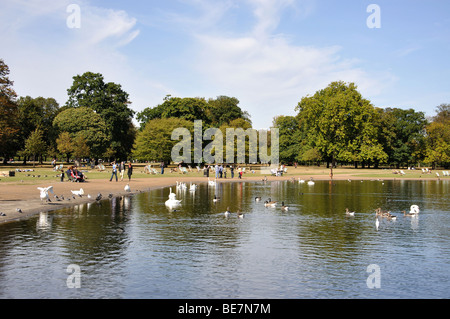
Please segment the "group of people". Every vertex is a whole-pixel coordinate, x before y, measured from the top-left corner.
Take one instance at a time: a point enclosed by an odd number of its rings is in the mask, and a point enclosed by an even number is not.
[[[227,167],[225,164],[224,167],[221,163],[220,165],[216,164],[214,167],[215,174],[215,178],[227,178]],[[231,178],[234,178],[234,174],[235,168],[233,165],[228,165],[231,174]],[[242,177],[243,172],[241,171],[239,167],[238,168],[238,178],[241,179]],[[209,178],[209,170],[210,166],[205,166],[207,178],[208,176]]]
[[[77,166],[70,166],[66,172],[69,181],[78,182],[83,182],[86,180],[86,176],[79,170],[78,170]],[[64,170],[61,170],[61,182],[65,181],[64,180]]]
[[[115,161],[111,163],[112,167],[112,174],[110,180],[111,182],[114,176],[115,176],[116,183],[118,181],[118,177],[117,173],[119,170],[120,176],[120,180],[123,181],[123,177],[125,172],[125,170],[127,170],[127,174],[130,182],[131,178],[131,176],[133,172],[133,167],[131,163],[125,164],[126,163],[122,161],[118,165]]]

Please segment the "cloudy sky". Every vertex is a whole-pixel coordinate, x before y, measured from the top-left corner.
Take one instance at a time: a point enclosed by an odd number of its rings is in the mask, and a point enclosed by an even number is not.
[[[294,108],[303,97],[325,87],[333,81],[355,82],[361,93],[377,107],[413,108],[433,116],[437,105],[450,102],[450,0],[384,0],[358,1],[318,0],[168,0],[164,1],[34,0],[0,0],[0,57],[10,68],[10,77],[19,96],[54,97],[61,106],[65,104],[73,76],[88,71],[102,73],[106,81],[121,84],[124,90],[130,94],[131,106],[136,112],[160,104],[165,96],[216,98],[219,94],[239,98],[241,108],[250,113],[254,128],[269,128],[276,115],[295,115]],[[379,20],[372,9],[371,4],[376,4],[379,9]]]

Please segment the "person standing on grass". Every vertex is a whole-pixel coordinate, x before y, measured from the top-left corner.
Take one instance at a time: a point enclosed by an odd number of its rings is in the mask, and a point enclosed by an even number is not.
[[[120,164],[120,180],[123,181],[123,177],[125,169],[125,163],[122,161]]]
[[[128,167],[127,174],[130,182],[131,178],[131,177],[133,169],[131,162],[129,162]]]
[[[115,162],[112,162],[112,174],[110,180],[111,182],[113,178],[113,176],[115,176],[116,182],[118,181],[117,170],[117,166]]]

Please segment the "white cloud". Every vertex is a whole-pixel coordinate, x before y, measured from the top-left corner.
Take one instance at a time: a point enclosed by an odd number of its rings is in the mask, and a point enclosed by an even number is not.
[[[339,56],[342,47],[337,46],[321,47],[296,45],[285,36],[276,32],[280,17],[284,9],[294,5],[294,1],[286,0],[249,0],[252,6],[256,21],[252,29],[245,36],[239,35],[235,36],[216,34],[211,34],[206,31],[195,35],[200,49],[197,64],[198,70],[209,80],[211,85],[215,85],[218,93],[223,94],[229,93],[241,100],[241,106],[251,114],[254,124],[258,126],[267,127],[271,125],[273,117],[277,115],[294,115],[294,108],[301,98],[325,87],[333,81],[342,80],[348,82],[355,82],[363,94],[375,95],[396,79],[389,73],[370,74],[359,67],[359,61],[355,59],[345,59]]]
[[[104,75],[105,81],[118,83],[130,90],[130,98],[143,94],[136,92],[136,87],[140,87],[145,94],[152,90],[159,92],[164,91],[164,87],[155,82],[142,88],[142,78],[137,78],[128,57],[120,51],[122,47],[128,45],[139,35],[140,31],[136,26],[138,20],[128,15],[125,11],[106,9],[93,6],[85,2],[78,2],[81,10],[81,27],[70,29],[65,22],[70,13],[65,11],[71,1],[62,1],[57,4],[48,0],[34,0],[10,2],[1,15],[9,18],[0,22],[0,35],[8,45],[0,50],[1,57],[10,68],[11,72],[10,77],[14,82],[14,88],[19,96],[29,95],[33,97],[41,96],[48,97],[54,97],[61,105],[65,104],[67,97],[67,89],[71,86],[73,81],[72,77],[87,71],[97,72]]]

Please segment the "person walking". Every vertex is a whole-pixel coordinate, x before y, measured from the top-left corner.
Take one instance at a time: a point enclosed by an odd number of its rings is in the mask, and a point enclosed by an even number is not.
[[[130,182],[131,178],[131,177],[133,169],[131,162],[129,162],[128,167],[127,174]]]
[[[117,183],[118,180],[117,171],[117,166],[115,162],[112,162],[112,176],[111,174],[110,182],[112,181],[113,177],[114,175]]]
[[[123,179],[125,168],[125,163],[122,161],[120,164],[119,168],[120,170],[120,180],[123,181]]]
[[[234,178],[234,166],[232,165],[230,165],[231,177],[232,178]]]

